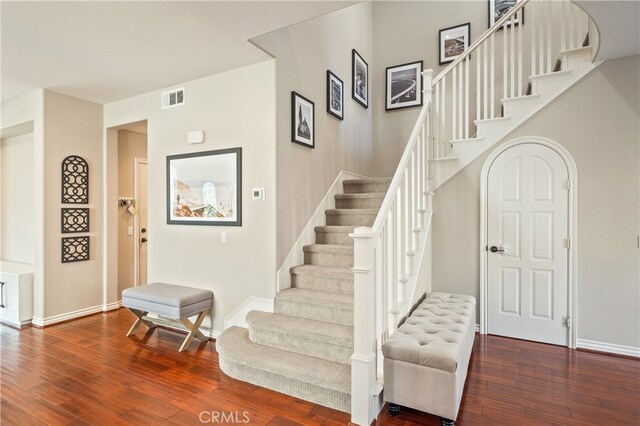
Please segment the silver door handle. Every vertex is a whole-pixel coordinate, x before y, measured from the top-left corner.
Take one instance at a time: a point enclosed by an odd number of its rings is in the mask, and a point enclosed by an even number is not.
[[[492,253],[501,252],[505,252],[505,250],[504,248],[500,248],[500,249],[496,246],[492,246],[491,245],[490,250]]]
[[[4,290],[5,282],[0,282],[0,308],[4,308],[6,307],[4,301]]]

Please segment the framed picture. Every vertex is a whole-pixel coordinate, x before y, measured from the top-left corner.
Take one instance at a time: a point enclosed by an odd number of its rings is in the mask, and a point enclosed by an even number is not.
[[[315,118],[315,108],[314,103],[296,92],[292,90],[291,95],[291,106],[292,142],[311,148],[315,148]]]
[[[439,64],[441,65],[452,62],[469,46],[470,36],[470,23],[460,25],[439,30]]]
[[[516,4],[518,0],[488,0],[489,18],[489,28],[491,27],[508,12]],[[524,23],[524,9],[521,9],[514,17],[514,25],[518,25],[520,23]]]
[[[386,68],[386,110],[391,110],[418,106],[422,106],[422,71],[423,61],[414,62]]]
[[[327,113],[342,121],[344,117],[344,82],[329,70],[327,70]]]
[[[241,180],[242,148],[237,148],[216,150],[167,156],[166,167],[167,191],[167,224],[173,224],[228,226],[241,226],[242,211]]]
[[[355,49],[352,49],[352,98],[355,100],[365,108],[368,108],[368,64]]]

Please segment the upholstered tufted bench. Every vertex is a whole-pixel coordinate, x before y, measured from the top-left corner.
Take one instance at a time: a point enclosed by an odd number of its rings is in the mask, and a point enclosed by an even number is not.
[[[384,362],[384,395],[389,404],[389,410],[392,415],[397,415],[401,405],[440,416],[443,425],[454,423],[458,413],[471,352],[475,335],[475,297],[443,293],[432,293],[420,304],[383,346]]]
[[[173,320],[177,320],[188,329],[188,333],[179,350],[181,352],[187,348],[194,336],[203,342],[208,340],[199,330],[201,323],[212,308],[213,298],[213,293],[209,290],[200,289],[163,283],[153,283],[126,289],[122,291],[122,304],[130,310],[137,318],[135,322],[126,335],[131,337],[143,322],[150,330],[161,324],[175,325]],[[165,318],[153,318],[146,316],[150,311]],[[197,314],[198,316],[194,324],[188,318]]]

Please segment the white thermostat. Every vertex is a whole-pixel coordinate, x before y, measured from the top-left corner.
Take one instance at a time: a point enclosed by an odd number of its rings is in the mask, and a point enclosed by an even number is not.
[[[205,133],[201,130],[196,130],[198,131],[192,131],[188,132],[187,139],[188,143],[191,144],[198,144],[204,142],[205,137]]]
[[[265,199],[265,189],[263,188],[253,188],[252,191],[252,200],[255,201],[264,201]]]

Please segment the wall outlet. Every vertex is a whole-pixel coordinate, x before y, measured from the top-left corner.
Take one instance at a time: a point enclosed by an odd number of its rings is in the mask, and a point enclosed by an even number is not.
[[[223,231],[221,233],[221,243],[226,244],[227,242],[227,232]]]
[[[127,231],[128,236],[133,236],[134,234],[134,227],[132,226],[128,226]]]

